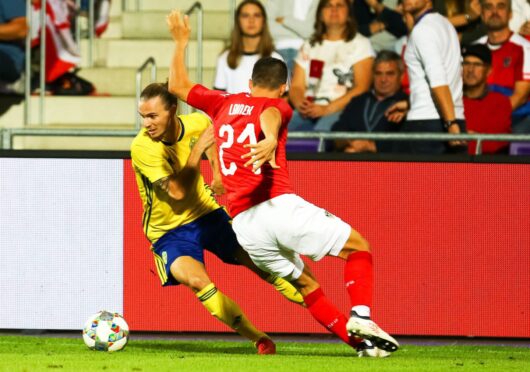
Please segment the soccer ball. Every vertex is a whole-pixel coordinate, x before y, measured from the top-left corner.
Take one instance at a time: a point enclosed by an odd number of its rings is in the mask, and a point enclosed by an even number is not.
[[[129,328],[124,318],[119,314],[106,311],[100,311],[89,318],[85,324],[83,331],[83,339],[85,344],[92,350],[105,351],[119,351],[125,347],[129,338]]]

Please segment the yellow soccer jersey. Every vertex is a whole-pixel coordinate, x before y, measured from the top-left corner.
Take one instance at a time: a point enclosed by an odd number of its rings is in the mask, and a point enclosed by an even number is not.
[[[182,122],[181,133],[176,143],[172,145],[167,145],[159,141],[152,140],[144,128],[140,131],[131,144],[131,152],[132,164],[136,175],[136,179],[144,209],[143,222],[144,233],[151,243],[155,243],[165,233],[179,226],[189,223],[206,214],[220,207],[209,188],[205,183],[201,174],[194,186],[196,192],[189,193],[183,201],[176,201],[158,189],[154,188],[153,183],[174,173],[174,169],[180,170],[184,167],[191,153],[191,149],[198,139],[201,133],[211,124],[209,118],[202,114],[194,113],[194,114],[178,116]],[[177,126],[181,124],[177,120]]]

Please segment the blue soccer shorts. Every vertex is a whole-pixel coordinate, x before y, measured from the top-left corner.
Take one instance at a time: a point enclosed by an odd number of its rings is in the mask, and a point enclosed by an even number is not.
[[[157,271],[163,286],[181,284],[170,274],[170,266],[176,259],[182,256],[190,256],[204,264],[204,248],[214,254],[225,263],[238,265],[240,264],[235,257],[235,253],[240,247],[231,226],[231,219],[224,209],[220,208],[203,216],[192,222],[176,228],[163,235],[153,246],[153,250]]]

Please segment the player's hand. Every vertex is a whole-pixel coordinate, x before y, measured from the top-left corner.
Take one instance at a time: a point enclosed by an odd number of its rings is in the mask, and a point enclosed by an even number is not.
[[[183,18],[181,12],[177,10],[172,10],[168,16],[167,14],[166,20],[170,32],[175,42],[186,46],[188,42],[191,33],[191,29],[189,23],[189,18],[186,14]]]
[[[255,144],[247,144],[243,146],[246,148],[250,148],[250,152],[241,156],[243,159],[250,158],[244,165],[246,167],[252,165],[253,167],[253,172],[256,172],[265,162],[269,162],[270,166],[275,169],[281,168],[275,162],[277,142],[275,139],[266,138]]]
[[[222,182],[221,178],[217,177],[214,177],[211,183],[210,187],[214,193],[216,195],[220,196],[225,194],[226,192],[226,190]]]
[[[193,147],[194,150],[199,151],[202,153],[207,149],[213,144],[215,140],[214,136],[213,125],[209,125],[206,129],[201,135]]]

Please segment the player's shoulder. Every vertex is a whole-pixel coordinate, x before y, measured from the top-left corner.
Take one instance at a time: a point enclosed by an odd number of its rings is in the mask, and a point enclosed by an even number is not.
[[[165,152],[165,146],[162,142],[152,140],[144,128],[142,129],[133,140],[130,147],[131,158],[134,160],[154,156],[163,156]]]
[[[178,116],[182,124],[183,128],[183,135],[195,133],[199,133],[203,131],[211,124],[211,120],[206,114],[199,112],[194,113],[181,115]]]
[[[145,128],[142,128],[136,135],[131,143],[130,148],[131,152],[135,151],[140,147],[147,145],[148,141],[146,140],[150,140],[150,139],[146,132]]]

